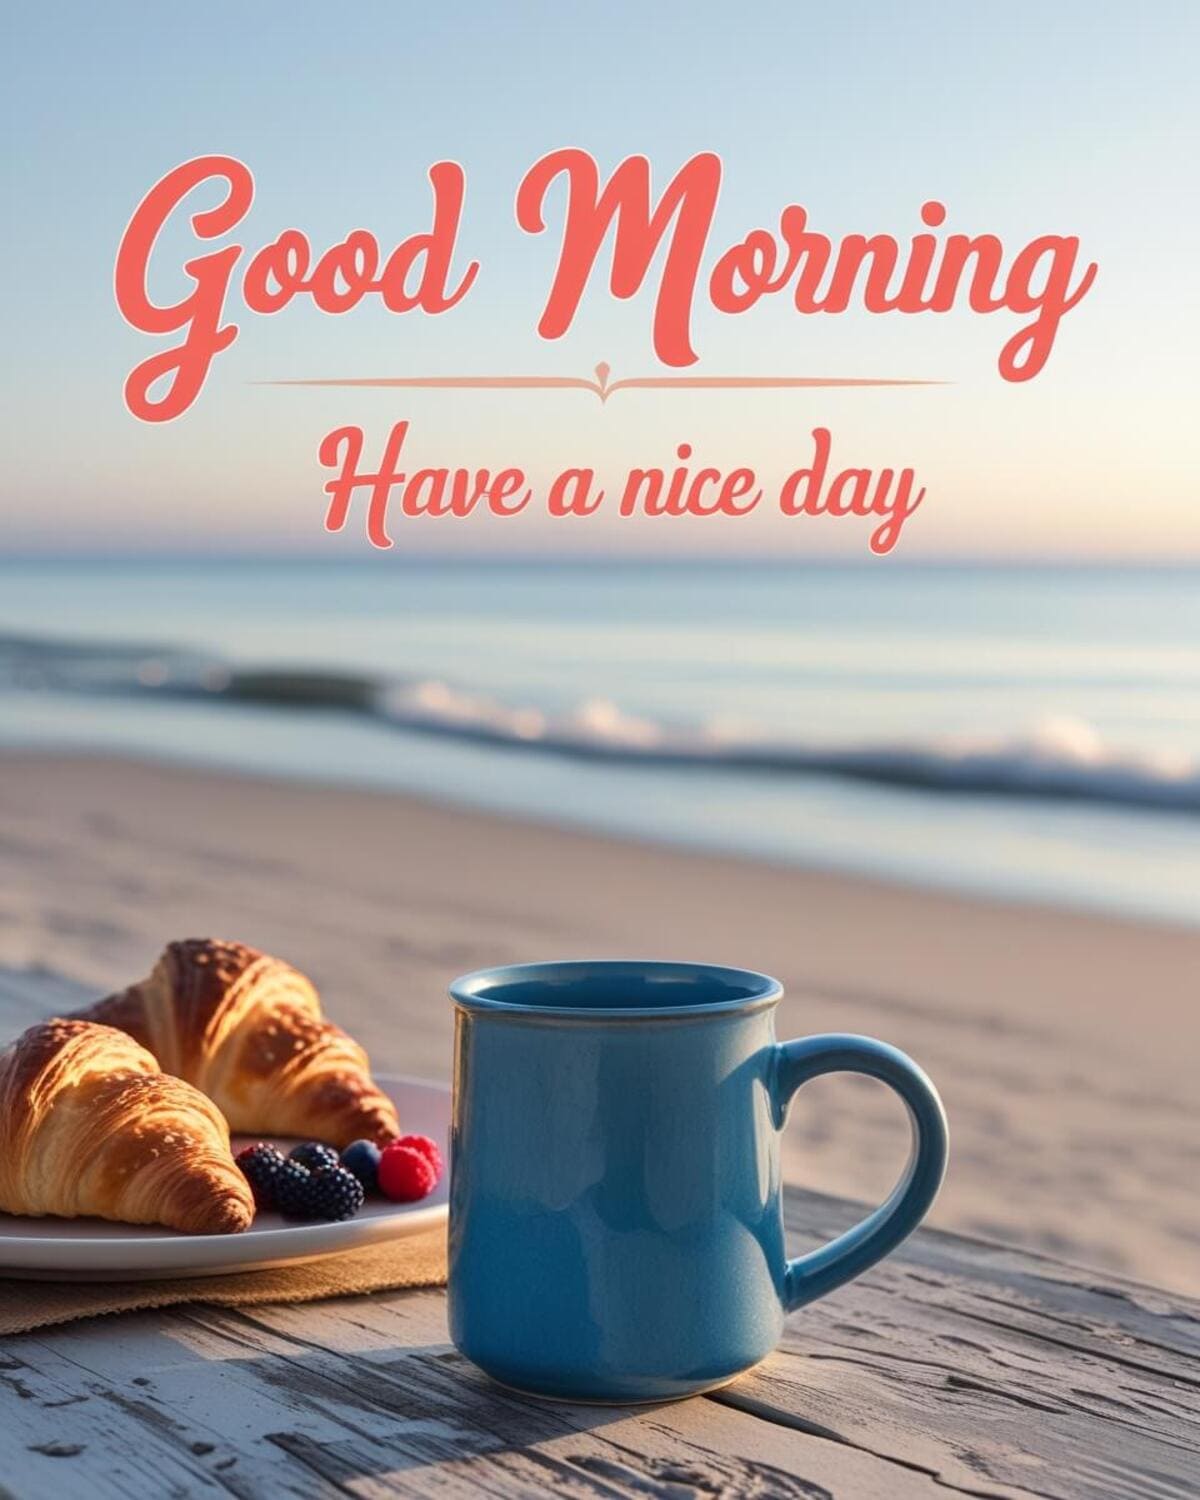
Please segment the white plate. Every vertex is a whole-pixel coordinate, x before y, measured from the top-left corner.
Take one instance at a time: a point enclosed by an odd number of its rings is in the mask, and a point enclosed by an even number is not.
[[[412,1234],[445,1221],[448,1213],[448,1169],[430,1197],[406,1206],[372,1196],[354,1219],[332,1223],[296,1223],[269,1212],[258,1212],[250,1229],[240,1234],[196,1236],[161,1228],[141,1227],[88,1218],[74,1219],[38,1218],[0,1214],[0,1275],[31,1279],[142,1280],[214,1275],[292,1264]],[[437,1141],[448,1161],[451,1092],[444,1085],[408,1078],[376,1077],[396,1104],[404,1132],[426,1135]],[[235,1137],[235,1151],[254,1137]],[[278,1141],[286,1149],[295,1142]]]

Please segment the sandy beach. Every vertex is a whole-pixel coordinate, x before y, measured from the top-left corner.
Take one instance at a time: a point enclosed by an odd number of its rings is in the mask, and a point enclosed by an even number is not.
[[[1200,1135],[1195,1099],[1200,931],[972,899],[845,876],[660,848],[420,802],[406,796],[102,758],[0,755],[0,966],[52,969],[101,992],[144,974],[166,938],[206,934],[236,937],[291,959],[319,982],[329,1012],[363,1040],[380,1068],[447,1077],[451,1024],[445,985],[456,973],[490,963],[569,956],[691,957],[775,972],[789,988],[779,1014],[780,1036],[835,1029],[873,1033],[911,1052],[940,1084],[952,1122],[952,1168],[933,1221],[1194,1293],[1200,1291],[1200,1212],[1193,1185]],[[879,1198],[901,1165],[907,1129],[898,1105],[873,1083],[822,1079],[803,1090],[788,1125],[784,1167],[790,1180],[849,1196]]]

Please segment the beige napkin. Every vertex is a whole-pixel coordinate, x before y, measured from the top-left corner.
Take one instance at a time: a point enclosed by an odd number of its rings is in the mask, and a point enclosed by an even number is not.
[[[0,1337],[103,1314],[191,1303],[230,1306],[311,1301],[370,1292],[444,1285],[447,1272],[445,1227],[440,1226],[400,1240],[282,1268],[190,1279],[119,1282],[82,1282],[0,1279]]]

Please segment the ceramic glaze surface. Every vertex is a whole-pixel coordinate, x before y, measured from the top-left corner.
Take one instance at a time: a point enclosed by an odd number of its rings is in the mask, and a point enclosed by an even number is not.
[[[881,1043],[840,1036],[778,1046],[772,1022],[781,987],[763,975],[696,965],[586,963],[522,966],[469,976],[451,989],[457,1003],[452,1150],[449,1307],[452,1338],[466,1356],[505,1384],[561,1398],[621,1401],[678,1397],[721,1383],[762,1359],[778,1341],[785,1312],[858,1273],[912,1229],[936,1191],[945,1159],[944,1123],[932,1088],[912,1063]],[[898,1193],[862,1227],[789,1266],[784,1253],[778,1137],[791,1093],[807,1076],[842,1068],[871,1072],[896,1086],[915,1112],[924,1144]]]

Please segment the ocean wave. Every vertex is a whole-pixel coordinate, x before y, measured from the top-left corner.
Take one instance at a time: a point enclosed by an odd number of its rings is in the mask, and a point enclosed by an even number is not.
[[[1072,800],[1128,807],[1200,813],[1200,759],[1187,753],[1139,753],[1108,744],[1088,723],[1072,718],[1052,718],[1012,735],[935,736],[845,744],[807,743],[716,720],[697,725],[677,725],[625,711],[609,700],[590,697],[564,713],[511,703],[434,678],[384,678],[335,670],[240,666],[189,650],[63,641],[0,635],[0,686],[248,703],[288,710],[334,710],[366,716],[393,729],[523,751],[558,754],[595,761],[766,774],[827,775],[890,787],[932,792]]]

